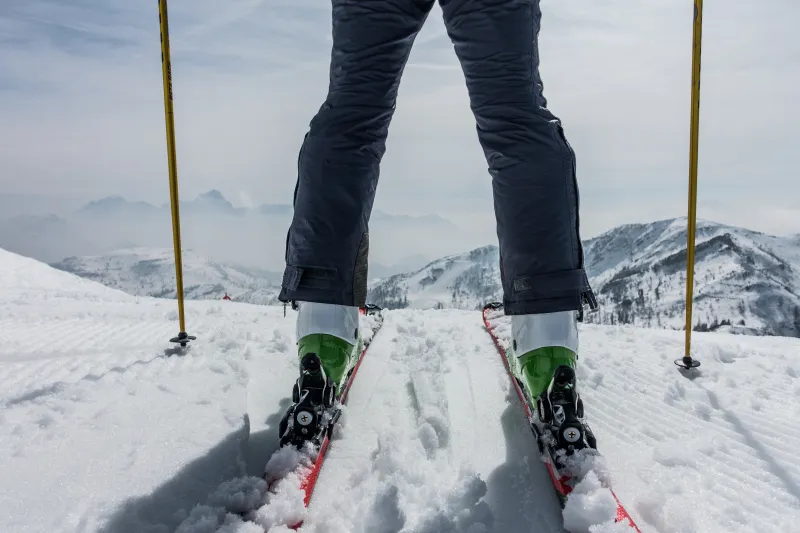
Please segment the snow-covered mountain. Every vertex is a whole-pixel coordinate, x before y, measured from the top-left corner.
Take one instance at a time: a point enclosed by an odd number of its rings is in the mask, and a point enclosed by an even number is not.
[[[794,336],[800,336],[800,247],[795,239],[775,236],[705,221],[699,221],[697,231],[693,317],[694,328],[714,330],[720,328],[740,333]],[[588,315],[588,321],[599,323],[621,323],[652,327],[682,328],[686,319],[684,315],[686,283],[686,219],[677,219],[642,225],[626,225],[586,242],[587,267],[601,307],[597,313]]]
[[[707,221],[698,221],[693,322],[699,330],[724,330],[750,334],[800,336],[800,242],[797,237],[778,237]],[[686,279],[686,218],[620,226],[584,243],[587,271],[600,304],[599,311],[585,315],[587,323],[632,324],[648,327],[683,328]],[[498,247],[488,246],[463,254],[450,256],[433,262],[417,272],[393,276],[372,285],[369,296],[371,301],[388,308],[412,308],[450,307],[473,309],[492,299],[499,300],[502,295],[498,265]]]
[[[797,236],[779,237],[701,220],[698,224],[693,322],[698,330],[723,330],[746,334],[800,336],[800,240]],[[586,267],[600,304],[599,311],[585,315],[587,323],[630,324],[648,327],[682,329],[684,322],[686,239],[686,219],[673,219],[652,223],[621,226],[585,242]],[[497,246],[486,246],[466,253],[444,257],[412,273],[395,275],[371,282],[368,301],[390,309],[409,307],[478,309],[487,301],[502,299]],[[53,266],[134,294],[175,298],[174,260],[170,249],[132,248],[107,254],[67,258]],[[226,292],[234,300],[263,304],[278,304],[280,274],[214,261],[189,250],[184,255],[185,292],[188,299],[221,299]]]
[[[106,286],[119,289],[133,295],[166,298],[176,298],[175,264],[173,252],[167,249],[131,248],[97,256],[69,257],[52,265],[56,268],[99,282]],[[278,304],[279,276],[265,271],[215,262],[190,250],[185,250],[182,255],[185,298],[190,299],[222,299],[226,293],[232,300],[257,304]]]
[[[466,253],[449,256],[433,262],[413,273],[399,274],[373,283],[368,294],[368,301],[389,309],[394,309],[410,307],[417,308],[446,308],[479,309],[488,301],[501,299],[502,293],[498,266],[499,256],[497,246],[486,246]]]
[[[176,298],[174,257],[171,249],[163,248],[129,247],[105,254],[73,256],[51,263],[53,267],[93,280],[112,288],[117,288],[134,295],[168,298]],[[233,300],[257,304],[278,305],[277,296],[280,290],[281,274],[260,268],[232,263],[215,261],[193,250],[184,250],[183,257],[185,295],[186,299],[220,299],[227,293]],[[370,273],[376,280],[404,270],[410,265],[417,266],[426,262],[418,256],[410,256],[403,262],[389,266],[370,263]]]

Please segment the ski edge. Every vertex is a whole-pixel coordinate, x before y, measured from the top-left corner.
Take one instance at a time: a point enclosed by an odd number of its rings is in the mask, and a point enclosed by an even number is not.
[[[324,438],[314,464],[301,483],[301,488],[304,492],[304,507],[308,508],[330,445],[330,434],[326,432],[325,438]],[[379,323],[378,327],[373,331],[372,337],[369,342],[364,345],[355,366],[347,381],[340,400],[341,404],[345,406],[349,391],[356,376],[359,368],[369,348],[374,341],[374,338],[383,326],[383,318]],[[297,530],[303,525],[304,521],[300,521],[288,527],[293,530]],[[362,314],[366,312],[365,308],[360,309]]]
[[[532,414],[522,391],[512,373],[506,352],[502,346],[488,318],[488,311],[501,309],[503,304],[491,303],[483,307],[482,315],[483,323],[503,361],[505,367],[514,386],[523,410],[530,421]],[[556,471],[552,463],[549,459],[545,459],[548,474],[555,489],[559,493],[559,497],[566,498],[571,490],[571,488],[565,485],[563,481],[556,476]],[[637,533],[641,533],[641,531],[621,502],[614,491],[612,487],[608,487],[617,504],[616,517],[617,522],[627,520],[630,527],[634,529]]]

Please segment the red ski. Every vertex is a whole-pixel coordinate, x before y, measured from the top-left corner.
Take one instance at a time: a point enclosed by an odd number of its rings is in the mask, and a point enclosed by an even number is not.
[[[484,306],[482,315],[484,324],[494,343],[501,357],[518,396],[523,409],[532,427],[536,419],[523,392],[511,370],[506,352],[499,340],[489,318],[489,312],[503,308],[501,303],[491,303]],[[572,490],[571,477],[560,474],[549,452],[544,452],[542,456],[552,483],[563,505]],[[610,491],[617,503],[616,522],[627,521],[629,526],[638,533],[641,532],[610,486]]]
[[[319,476],[331,442],[330,437],[330,431],[326,431],[323,439],[320,445],[316,459],[308,472],[304,472],[301,482],[301,488],[304,493],[304,506],[308,508]],[[368,349],[371,344],[371,339],[370,342],[365,342],[363,348],[355,365],[345,382],[338,400],[338,405],[345,405],[349,391],[356,376],[359,368]],[[381,309],[376,306],[368,305],[367,307],[359,309],[361,314],[381,314]],[[380,329],[382,325],[382,316],[374,330],[372,338]],[[289,527],[295,531],[303,525],[303,520]],[[272,490],[274,486],[281,479],[275,479],[271,481],[269,490]]]

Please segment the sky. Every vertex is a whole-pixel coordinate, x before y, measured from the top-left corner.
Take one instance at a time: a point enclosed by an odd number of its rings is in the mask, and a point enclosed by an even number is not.
[[[117,194],[162,205],[169,200],[157,3],[122,0],[28,0],[0,3],[0,193],[42,194],[91,199]],[[577,155],[582,237],[589,238],[619,224],[682,216],[687,212],[692,6],[690,0],[543,0],[540,42],[541,71],[549,109],[563,121],[565,132]],[[170,0],[169,6],[180,195],[186,200],[215,187],[239,206],[291,202],[296,176],[297,154],[308,124],[326,96],[331,39],[330,0]],[[698,210],[699,217],[782,235],[800,232],[800,102],[800,41],[793,35],[800,11],[797,0],[706,0],[704,14]],[[476,247],[495,240],[490,179],[478,140],[463,77],[436,6],[415,44],[404,75],[384,157],[375,208],[392,213],[418,214],[435,213],[474,230]]]

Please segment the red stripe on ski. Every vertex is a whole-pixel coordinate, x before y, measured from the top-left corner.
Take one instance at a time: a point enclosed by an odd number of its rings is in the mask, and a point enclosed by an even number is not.
[[[311,499],[325,458],[330,444],[330,439],[328,434],[325,435],[316,460],[310,471],[301,482],[301,488],[304,492],[304,505],[307,509]],[[357,362],[347,382],[340,401],[343,406],[346,402],[350,388],[365,355],[372,341],[364,346]],[[290,529],[297,530],[303,525],[303,520],[289,527]]]
[[[500,344],[499,340],[495,334],[493,329],[486,316],[486,310],[484,310],[483,315],[484,324],[488,331],[500,355],[505,367],[508,372],[526,416],[530,419],[532,416],[529,406],[519,385],[512,372],[504,349]],[[554,487],[562,496],[566,496],[573,489],[564,483],[570,478],[566,477],[561,478],[557,477],[555,470],[551,462],[548,460],[545,462],[549,476]]]
[[[312,468],[306,477],[301,481],[301,488],[304,492],[304,505],[308,507],[317,480],[329,445],[329,437],[326,435],[320,448],[319,454]],[[295,530],[301,523],[293,527]]]
[[[530,419],[533,417],[524,395],[517,381],[514,377],[504,348],[502,347],[496,334],[486,315],[491,308],[484,308],[482,314],[483,322],[497,349],[514,386],[526,416]],[[566,496],[572,491],[572,487],[565,483],[571,478],[567,476],[558,477],[554,466],[550,460],[546,458],[545,462],[549,476],[554,487],[562,496]],[[630,527],[631,527],[638,533],[642,533],[617,496],[612,489],[608,487],[617,504],[616,517],[617,522],[627,520]]]

